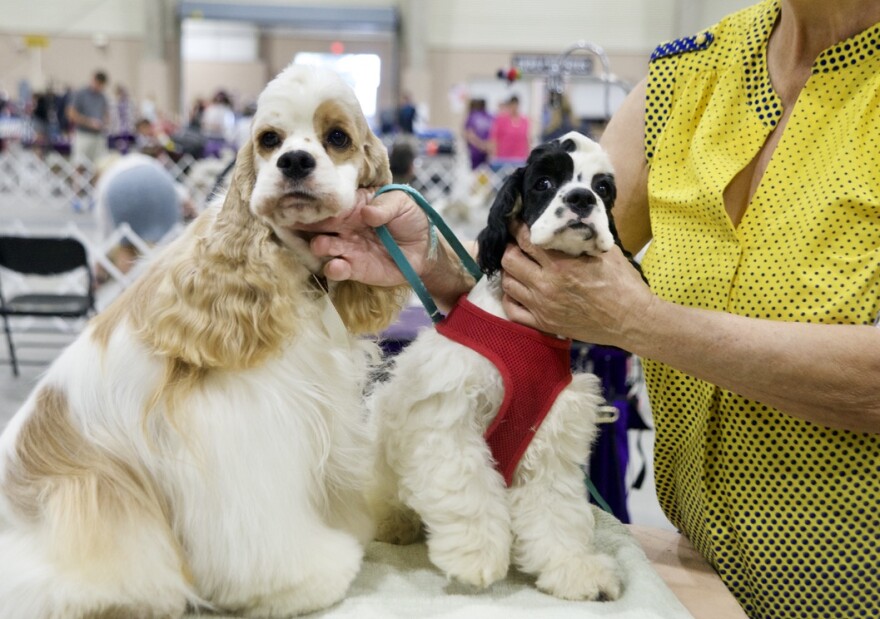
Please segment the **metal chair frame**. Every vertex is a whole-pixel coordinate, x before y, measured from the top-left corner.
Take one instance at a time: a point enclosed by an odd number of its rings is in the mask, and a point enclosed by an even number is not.
[[[29,362],[18,359],[10,321],[10,317],[29,317],[71,319],[87,318],[95,313],[94,276],[86,248],[80,241],[72,237],[48,237],[0,235],[0,267],[22,275],[47,277],[61,275],[84,268],[86,275],[85,289],[80,294],[40,292],[36,293],[27,292],[7,298],[0,284],[0,309],[14,376],[19,376],[19,366]]]

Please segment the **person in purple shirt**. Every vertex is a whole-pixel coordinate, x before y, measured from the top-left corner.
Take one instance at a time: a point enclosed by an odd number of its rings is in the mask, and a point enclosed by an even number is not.
[[[477,98],[470,101],[468,116],[464,128],[464,133],[470,156],[472,169],[487,161],[488,155],[490,130],[494,119],[486,110],[486,100]]]

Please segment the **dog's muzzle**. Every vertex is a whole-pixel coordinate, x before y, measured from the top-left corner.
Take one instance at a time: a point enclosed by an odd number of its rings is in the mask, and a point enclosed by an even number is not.
[[[317,163],[314,157],[308,152],[301,150],[286,152],[279,157],[276,164],[278,168],[284,176],[292,180],[300,180],[306,177],[317,167]]]

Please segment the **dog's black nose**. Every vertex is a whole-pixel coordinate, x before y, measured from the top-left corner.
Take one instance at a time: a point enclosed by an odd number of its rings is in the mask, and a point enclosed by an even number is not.
[[[277,166],[285,176],[293,180],[297,180],[307,177],[316,167],[317,163],[314,157],[306,151],[299,150],[297,151],[290,151],[281,155],[277,161]]]
[[[573,210],[577,211],[579,214],[584,215],[588,214],[596,204],[596,198],[592,191],[582,188],[570,190],[563,199],[564,204]]]

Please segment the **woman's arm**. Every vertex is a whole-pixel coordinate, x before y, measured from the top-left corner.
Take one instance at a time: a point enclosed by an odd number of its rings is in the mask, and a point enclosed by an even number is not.
[[[652,237],[648,208],[647,189],[648,167],[645,155],[645,122],[646,78],[632,90],[612,118],[601,138],[601,145],[611,158],[615,173],[617,196],[612,212],[621,242],[626,249],[635,255],[645,246]]]
[[[654,296],[617,248],[599,257],[573,258],[531,246],[526,228],[517,232],[521,249],[511,246],[505,254],[503,288],[506,294],[505,309],[513,320],[546,331],[588,342],[618,346],[642,357],[659,361],[688,374],[813,423],[860,432],[880,433],[880,329],[868,326],[826,325],[769,321],[677,305]]]

